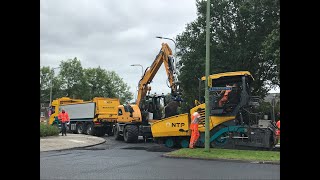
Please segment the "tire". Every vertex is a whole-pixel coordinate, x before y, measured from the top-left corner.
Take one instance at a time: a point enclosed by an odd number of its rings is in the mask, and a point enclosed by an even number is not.
[[[84,127],[83,123],[78,123],[76,126],[76,133],[79,134],[83,134],[84,132]]]
[[[94,133],[94,131],[92,123],[88,123],[86,127],[86,134],[89,135],[93,135]]]
[[[114,132],[115,140],[123,140],[123,136],[121,136],[119,131],[118,128],[119,128],[117,124],[114,128]]]
[[[138,127],[134,125],[129,125],[125,126],[123,134],[124,140],[124,141],[128,143],[137,142],[138,140]]]

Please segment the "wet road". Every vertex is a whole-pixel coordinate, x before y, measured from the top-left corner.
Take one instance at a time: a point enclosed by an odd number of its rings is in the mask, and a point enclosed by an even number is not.
[[[107,143],[89,148],[72,150],[44,152],[40,153],[40,173],[41,179],[280,179],[280,166],[269,164],[258,164],[234,162],[213,161],[184,159],[175,159],[160,157],[164,152],[153,152],[145,149],[156,146],[154,144],[141,142],[134,144],[127,144],[123,142],[114,141],[112,137],[106,137]]]

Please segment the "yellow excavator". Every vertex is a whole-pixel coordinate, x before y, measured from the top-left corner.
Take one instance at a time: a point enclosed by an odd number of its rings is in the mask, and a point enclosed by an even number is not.
[[[156,57],[151,66],[146,69],[141,79],[140,79],[138,87],[139,87],[137,99],[135,104],[126,104],[118,106],[118,116],[117,121],[114,125],[113,131],[116,140],[123,140],[126,142],[138,142],[138,136],[143,136],[144,138],[148,138],[152,137],[151,128],[151,124],[162,118],[164,113],[163,112],[161,106],[165,106],[165,98],[164,94],[159,95],[155,94],[150,94],[151,89],[150,84],[158,71],[162,64],[164,64],[169,83],[169,87],[171,88],[171,94],[173,99],[178,101],[181,100],[179,91],[179,87],[178,82],[176,76],[176,72],[174,59],[172,55],[172,51],[167,43],[162,43],[162,47],[159,53]]]

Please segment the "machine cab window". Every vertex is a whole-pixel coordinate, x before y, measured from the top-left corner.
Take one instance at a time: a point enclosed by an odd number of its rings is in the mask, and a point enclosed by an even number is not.
[[[118,109],[118,116],[124,115],[122,113],[122,109]]]
[[[235,109],[239,107],[241,103],[241,99],[246,98],[249,96],[248,91],[249,93],[250,84],[250,80],[249,76],[237,75],[233,76],[223,76],[218,78],[212,79],[211,83],[212,87],[209,89],[210,107],[210,114],[213,115],[223,116],[225,115],[227,116],[234,115]]]

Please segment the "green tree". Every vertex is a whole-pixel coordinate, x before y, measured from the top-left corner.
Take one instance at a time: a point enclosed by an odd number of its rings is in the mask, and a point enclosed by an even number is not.
[[[272,86],[280,85],[280,57],[279,34],[280,21],[279,17],[280,11],[280,5],[279,0],[211,0],[210,35],[210,57],[211,55],[210,74],[233,71],[241,71],[245,70],[250,71],[255,79],[253,86],[253,94],[264,97]],[[177,36],[177,46],[180,50],[178,54],[181,60],[179,61],[181,66],[179,78],[184,95],[184,98],[187,102],[188,106],[192,106],[195,99],[198,99],[198,79],[205,75],[205,54],[206,1],[196,0],[198,18],[193,22],[187,24],[185,31]]]
[[[52,69],[48,66],[44,66],[40,68],[40,102],[45,102],[49,101],[50,97],[50,82],[53,77],[53,73]]]
[[[59,78],[62,82],[60,87],[62,91],[64,91],[67,96],[73,98],[80,98],[81,96],[81,87],[83,86],[84,80],[84,75],[82,66],[80,60],[79,61],[76,57],[73,59],[69,59],[65,61],[61,61],[60,66]]]
[[[114,97],[116,96],[112,93],[111,80],[108,76],[108,72],[105,70],[99,67],[97,68],[89,68],[84,70],[85,80],[85,86],[84,88],[86,92],[85,94],[87,94],[90,96],[87,98],[91,99],[94,97]]]
[[[108,71],[100,67],[96,68],[82,68],[81,62],[76,58],[72,59],[69,59],[65,61],[61,61],[60,66],[60,71],[58,76],[53,77],[53,70],[49,67],[41,67],[40,70],[40,101],[49,101],[50,91],[50,79],[52,79],[52,99],[63,97],[77,98],[85,100],[90,100],[95,97],[100,97],[119,98],[122,103],[132,100],[133,94],[129,90],[128,85],[113,71]]]
[[[109,71],[107,74],[111,82],[110,84],[110,88],[111,92],[110,91],[110,96],[116,97],[120,99],[121,103],[128,102],[132,100],[133,99],[133,95],[129,90],[129,86],[124,82],[122,78],[117,75],[114,71]]]
[[[52,81],[52,100],[56,99],[57,98],[66,97],[68,96],[67,92],[61,89],[63,82],[61,78],[59,77],[61,76],[55,76]]]

